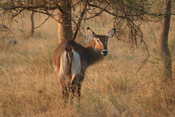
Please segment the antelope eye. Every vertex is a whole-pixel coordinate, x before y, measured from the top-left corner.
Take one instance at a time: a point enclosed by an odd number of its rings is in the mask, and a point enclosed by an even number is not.
[[[99,41],[101,40],[97,39],[98,42],[101,42]]]

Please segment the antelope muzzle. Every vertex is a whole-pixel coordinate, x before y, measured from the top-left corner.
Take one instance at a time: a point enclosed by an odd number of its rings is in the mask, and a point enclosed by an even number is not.
[[[108,55],[108,51],[109,50],[105,49],[101,51],[101,53],[103,56],[107,56]]]

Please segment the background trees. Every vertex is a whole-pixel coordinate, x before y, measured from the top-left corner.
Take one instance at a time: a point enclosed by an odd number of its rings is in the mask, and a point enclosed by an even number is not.
[[[172,5],[171,1],[172,2],[171,0],[166,0],[165,5],[165,10],[164,10],[166,15],[164,15],[164,17],[163,22],[164,20],[163,27],[160,41],[161,47],[161,54],[163,61],[164,69],[163,67],[164,71],[164,75],[165,79],[172,79],[172,63],[171,56],[168,44],[169,31],[171,22],[171,6],[172,8],[171,3]]]
[[[144,42],[144,45],[147,46],[143,39],[143,33],[140,27],[143,21],[147,21],[154,20],[154,18],[161,18],[161,16],[164,16],[164,24],[163,31],[161,37],[161,47],[162,59],[164,60],[166,76],[171,77],[171,67],[170,53],[168,50],[168,35],[171,16],[171,5],[171,1],[165,1],[157,2],[149,0],[133,0],[135,1],[127,0],[108,0],[110,1],[104,0],[93,0],[95,1],[87,0],[67,0],[63,1],[57,0],[50,1],[46,0],[41,1],[39,0],[27,0],[23,1],[13,0],[4,0],[0,2],[2,15],[7,12],[11,14],[11,18],[16,17],[24,11],[29,10],[27,11],[32,11],[31,18],[31,36],[34,32],[34,14],[35,12],[44,14],[55,19],[59,25],[58,33],[60,40],[64,40],[76,38],[76,36],[81,26],[81,21],[89,20],[99,16],[103,13],[106,13],[113,16],[113,25],[119,29],[117,30],[122,30],[122,28],[127,32],[128,36],[128,40],[134,45],[139,45],[138,42]],[[161,6],[166,5],[165,13]]]

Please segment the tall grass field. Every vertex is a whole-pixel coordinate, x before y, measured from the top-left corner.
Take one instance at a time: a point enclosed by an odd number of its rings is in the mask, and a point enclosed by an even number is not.
[[[72,105],[64,106],[61,94],[60,85],[53,68],[52,63],[52,57],[54,49],[56,48],[58,44],[56,24],[53,20],[50,20],[36,31],[33,37],[29,37],[30,29],[30,23],[29,18],[23,18],[21,22],[15,22],[7,24],[13,32],[0,32],[0,110],[0,117],[175,117],[175,88],[174,81],[170,82],[170,85],[163,86],[162,80],[161,63],[159,55],[159,43],[161,28],[161,23],[146,23],[142,25],[145,40],[148,46],[150,53],[150,57],[144,66],[137,72],[137,71],[147,56],[143,45],[140,45],[136,48],[132,48],[131,44],[127,43],[127,36],[123,34],[121,40],[114,38],[109,40],[109,55],[103,60],[94,65],[90,66],[87,71],[85,77],[82,87],[82,95],[80,104],[76,103]],[[105,34],[112,26],[111,22],[106,20],[106,16],[101,16],[100,23],[97,18],[93,21],[87,22],[83,25],[90,26],[96,32],[100,34]],[[173,20],[170,35],[170,39],[169,43],[172,55],[173,62],[174,62],[175,44],[174,22]],[[40,20],[44,20],[44,16],[36,16],[36,24],[39,24]],[[84,38],[79,35],[77,41],[84,42]],[[10,40],[17,40],[16,45],[9,42]],[[173,77],[175,77],[175,70],[173,65]]]

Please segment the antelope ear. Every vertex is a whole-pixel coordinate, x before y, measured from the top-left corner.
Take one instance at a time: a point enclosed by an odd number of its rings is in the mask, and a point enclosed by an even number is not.
[[[86,42],[90,42],[92,39],[93,41],[93,39],[95,35],[95,34],[88,26],[87,28],[86,41]]]
[[[116,28],[112,28],[112,29],[108,31],[108,37],[111,38],[116,34]]]
[[[87,27],[87,31],[88,35],[96,36],[95,35],[95,34],[93,30],[91,28]]]

